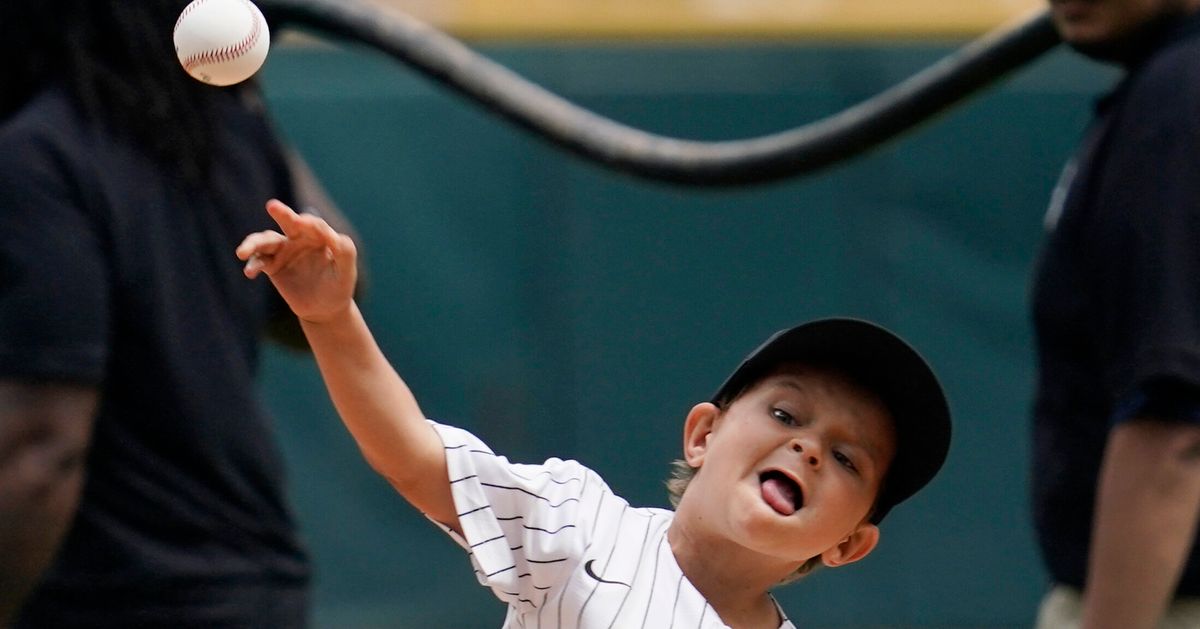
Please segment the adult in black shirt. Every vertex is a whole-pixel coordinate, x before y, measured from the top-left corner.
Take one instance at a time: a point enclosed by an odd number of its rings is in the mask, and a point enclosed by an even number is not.
[[[1102,100],[1078,153],[1065,170],[1046,217],[1048,233],[1032,290],[1039,373],[1034,413],[1034,514],[1043,557],[1056,585],[1044,600],[1039,615],[1039,629],[1074,627],[1135,629],[1200,626],[1200,549],[1195,545],[1200,498],[1200,0],[1050,0],[1055,23],[1065,41],[1084,54],[1122,66],[1126,72],[1116,89]]]
[[[179,67],[171,43],[172,26],[187,0],[38,0],[0,3],[0,272],[0,626],[35,627],[302,627],[308,623],[310,566],[286,500],[280,451],[254,385],[262,333],[274,324],[287,327],[290,315],[268,285],[244,282],[238,260],[230,253],[245,233],[270,227],[262,205],[272,196],[305,204],[320,198],[319,190],[278,143],[253,84],[218,90],[193,80]]]

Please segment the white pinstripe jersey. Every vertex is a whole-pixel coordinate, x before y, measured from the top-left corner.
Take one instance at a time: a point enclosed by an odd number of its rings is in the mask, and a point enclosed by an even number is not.
[[[514,464],[495,454],[481,440],[464,430],[431,422],[445,445],[452,492],[464,536],[440,526],[469,553],[478,580],[509,606],[504,629],[721,629],[726,627],[706,600],[683,575],[665,537],[674,512],[655,508],[635,508],[611,491],[598,474],[577,462],[551,458],[541,465]],[[796,629],[786,618],[778,629]]]

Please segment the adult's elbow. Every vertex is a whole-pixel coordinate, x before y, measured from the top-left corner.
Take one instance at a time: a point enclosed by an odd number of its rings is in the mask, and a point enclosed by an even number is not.
[[[9,505],[18,504],[37,505],[48,501],[61,502],[63,493],[75,493],[82,481],[98,395],[93,388],[64,385],[33,385],[5,382],[0,384],[0,499]]]
[[[71,439],[48,438],[28,442],[14,449],[0,464],[0,485],[11,488],[9,499],[13,501],[33,505],[54,501],[60,493],[76,493],[84,477],[87,444]]]
[[[1200,425],[1190,424],[1179,424],[1171,427],[1166,445],[1166,452],[1173,462],[1188,472],[1194,472],[1200,469]]]
[[[1115,429],[1110,440],[1108,456],[1110,465],[1122,469],[1121,474],[1142,478],[1147,490],[1170,496],[1181,491],[1190,496],[1200,488],[1200,426],[1182,422],[1144,418],[1126,423]]]

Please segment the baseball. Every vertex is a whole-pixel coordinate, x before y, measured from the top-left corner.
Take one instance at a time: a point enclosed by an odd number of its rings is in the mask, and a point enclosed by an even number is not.
[[[266,21],[258,7],[248,0],[194,0],[184,8],[175,24],[173,38],[177,56],[184,69],[194,78],[210,85],[225,86],[244,81],[258,71],[268,55],[270,37]]]

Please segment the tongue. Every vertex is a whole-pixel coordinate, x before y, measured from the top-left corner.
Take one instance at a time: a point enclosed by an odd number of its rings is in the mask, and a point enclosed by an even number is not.
[[[762,495],[767,504],[780,514],[786,516],[795,512],[795,496],[794,489],[790,483],[776,478],[768,478],[762,482]]]

